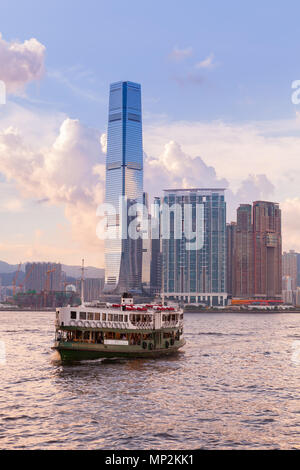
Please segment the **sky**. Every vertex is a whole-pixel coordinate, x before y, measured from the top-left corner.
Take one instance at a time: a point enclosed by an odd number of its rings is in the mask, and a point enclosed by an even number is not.
[[[142,89],[145,165],[144,186],[151,196],[160,195],[165,188],[213,186],[226,187],[227,219],[234,221],[237,205],[261,199],[279,202],[282,210],[284,249],[300,249],[300,158],[300,104],[292,102],[292,83],[300,78],[300,44],[298,38],[300,6],[298,2],[248,1],[153,1],[51,0],[1,0],[0,79],[6,86],[6,104],[0,104],[0,259],[12,263],[31,260],[48,260],[77,265],[83,256],[89,265],[104,266],[103,243],[96,235],[98,205],[103,201],[105,178],[105,152],[109,83],[125,79],[141,83]]]

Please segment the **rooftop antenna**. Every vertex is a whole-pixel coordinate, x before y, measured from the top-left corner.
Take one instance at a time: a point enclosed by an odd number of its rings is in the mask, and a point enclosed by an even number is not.
[[[82,265],[81,272],[82,270],[81,281],[81,304],[83,307],[84,303],[84,268],[85,270],[84,265],[84,259],[82,259]]]

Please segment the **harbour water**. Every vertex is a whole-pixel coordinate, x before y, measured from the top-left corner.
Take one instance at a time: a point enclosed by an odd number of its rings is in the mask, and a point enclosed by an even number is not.
[[[0,449],[263,449],[300,449],[300,314],[269,313],[263,314],[185,314],[185,335],[187,343],[183,351],[172,357],[153,360],[103,360],[64,365],[59,362],[50,349],[54,333],[54,313],[21,312],[0,312]]]

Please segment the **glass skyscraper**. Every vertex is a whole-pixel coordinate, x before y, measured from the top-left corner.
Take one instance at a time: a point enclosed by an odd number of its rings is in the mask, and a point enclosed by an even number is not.
[[[133,239],[128,236],[128,226],[134,217],[128,214],[128,208],[136,203],[143,204],[143,153],[142,128],[141,85],[127,81],[110,84],[108,135],[107,143],[106,178],[106,203],[113,205],[116,211],[116,216],[108,216],[108,237],[105,242],[105,261],[106,265],[105,276],[105,292],[120,293],[124,291],[141,291],[142,263],[142,238]],[[115,229],[119,230],[120,237],[113,239],[110,235]]]
[[[193,303],[205,303],[209,305],[225,305],[227,298],[226,285],[226,204],[224,198],[224,189],[203,189],[185,189],[165,190],[162,202],[166,207],[176,207],[175,211],[170,210],[167,218],[166,211],[162,210],[162,222],[165,232],[167,225],[169,229],[169,236],[164,238],[164,232],[162,236],[163,270],[163,288],[165,297],[170,299]],[[194,235],[194,249],[186,236],[185,227],[190,226]],[[185,212],[185,207],[190,206],[190,211]],[[197,211],[201,216],[197,217]]]

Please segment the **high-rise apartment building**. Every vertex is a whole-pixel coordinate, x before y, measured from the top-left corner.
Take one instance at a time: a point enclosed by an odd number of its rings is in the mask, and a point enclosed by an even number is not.
[[[156,294],[160,293],[162,288],[162,252],[161,229],[161,213],[160,215],[161,198],[155,196],[154,201],[153,209],[154,207],[151,229],[151,256],[150,277],[151,293]]]
[[[282,256],[282,275],[283,277],[288,276],[291,280],[291,290],[295,291],[297,287],[298,269],[298,254],[293,250],[288,251],[290,252],[284,252]],[[283,290],[287,290],[284,287],[283,285]]]
[[[128,227],[135,216],[128,215],[128,209],[136,203],[143,203],[143,157],[141,88],[139,84],[127,81],[114,83],[110,87],[108,133],[107,142],[106,179],[106,203],[111,204],[115,209],[115,215],[109,215],[107,227],[108,237],[105,243],[105,292],[121,293],[123,291],[140,291],[142,278],[142,238],[134,239],[128,236]],[[112,238],[118,230],[118,238]]]
[[[233,295],[235,279],[235,273],[234,269],[235,259],[235,249],[236,245],[235,241],[236,237],[236,222],[231,222],[226,225],[226,283],[226,288],[229,295]]]
[[[254,297],[261,298],[281,298],[282,290],[282,251],[281,228],[281,212],[278,204],[272,202],[260,201],[253,202],[253,204],[254,260]]]
[[[251,297],[253,294],[254,282],[253,275],[254,264],[253,251],[253,234],[252,211],[252,206],[249,204],[241,204],[237,210],[237,221],[236,230],[235,247],[234,272],[234,278],[233,295],[236,297]]]
[[[43,263],[27,263],[25,269],[25,292],[30,291],[34,291],[37,293],[39,293],[46,290],[51,291],[63,291],[61,280],[62,276],[62,271],[61,264],[57,263],[49,263],[45,262]]]
[[[103,290],[104,284],[104,279],[102,278],[86,278],[84,281],[84,300],[89,302],[99,300],[101,294]]]
[[[226,286],[226,206],[224,198],[224,189],[173,189],[164,191],[162,215],[163,288],[165,297],[186,302],[197,303],[202,302],[212,305],[225,305],[227,297]]]

